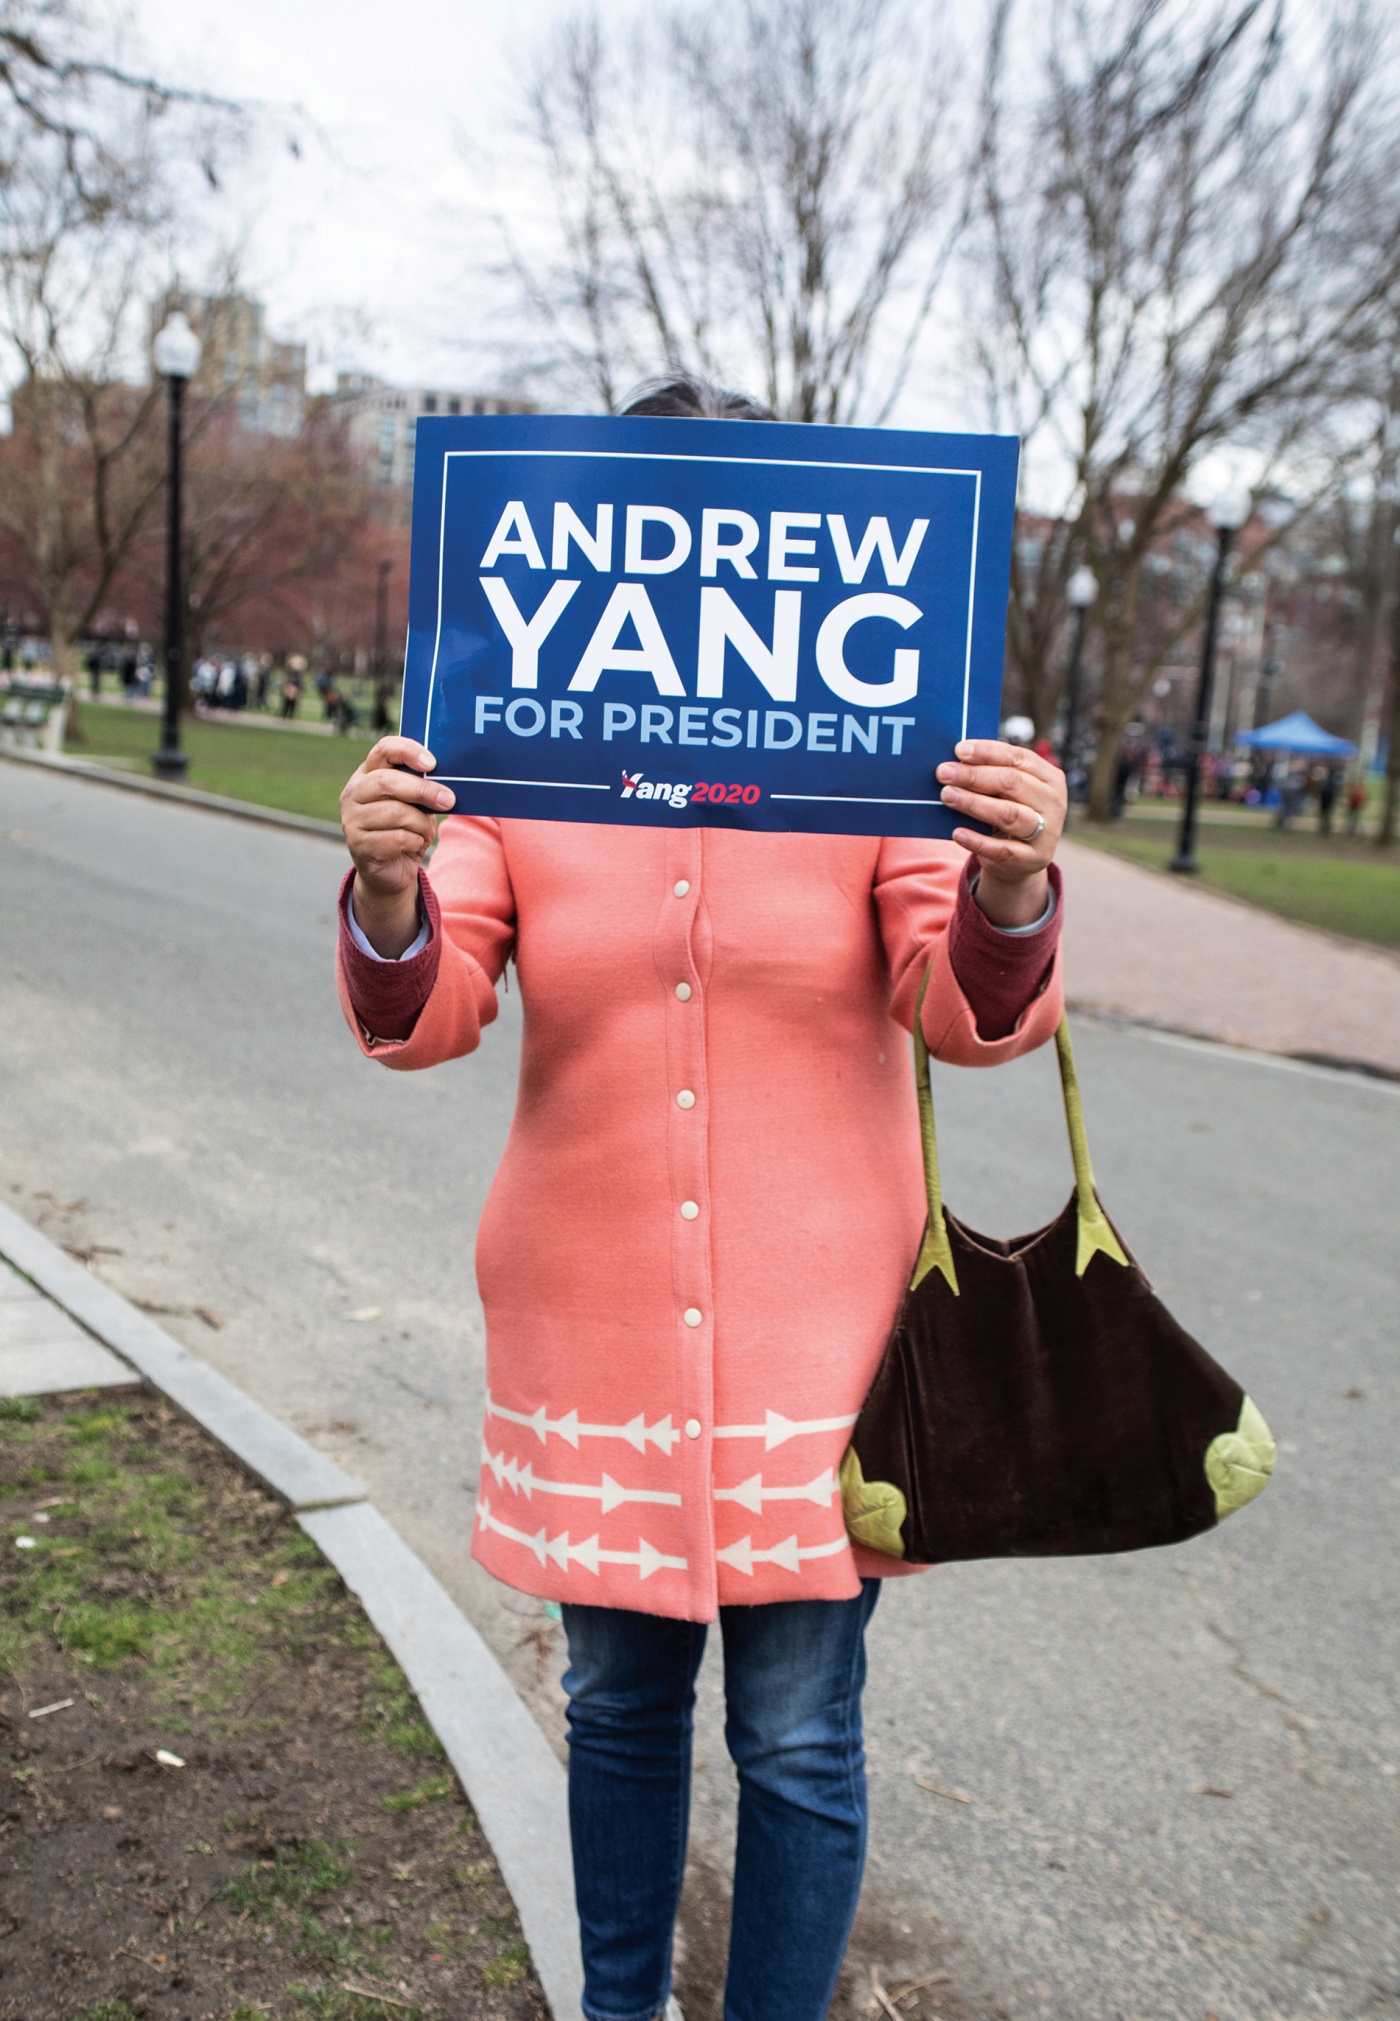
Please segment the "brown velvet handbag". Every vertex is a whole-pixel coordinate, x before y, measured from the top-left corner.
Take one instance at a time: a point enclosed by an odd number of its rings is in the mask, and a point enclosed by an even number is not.
[[[846,1526],[853,1539],[915,1564],[992,1557],[1118,1552],[1175,1543],[1206,1529],[1262,1492],[1274,1465],[1275,1444],[1254,1402],[1165,1309],[1104,1213],[1095,1192],[1067,1023],[1062,1019],[1055,1039],[1077,1187],[1059,1218],[1035,1233],[1008,1241],[977,1235],[943,1210],[927,1052],[921,1029],[922,989],[913,1037],[929,1218],[909,1289],[840,1471]]]

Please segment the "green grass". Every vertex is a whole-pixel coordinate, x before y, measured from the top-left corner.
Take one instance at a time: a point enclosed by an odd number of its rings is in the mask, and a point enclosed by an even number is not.
[[[494,1960],[482,1966],[482,1977],[488,1984],[502,1987],[514,1984],[524,1977],[528,1963],[528,1950],[522,1941],[510,1945]]]
[[[273,1918],[281,1911],[301,1911],[311,1902],[347,1886],[354,1875],[353,1856],[348,1846],[310,1839],[290,1849],[279,1849],[274,1860],[266,1865],[249,1865],[225,1890],[230,1903],[262,1922]]]
[[[401,1792],[383,1797],[381,1803],[385,1809],[398,1812],[406,1812],[422,1808],[427,1802],[445,1800],[453,1795],[455,1785],[451,1776],[444,1774],[421,1783],[415,1787]]]
[[[443,1759],[444,1750],[436,1735],[422,1718],[416,1700],[397,1665],[389,1658],[368,1625],[350,1620],[346,1637],[366,1650],[374,1686],[367,1696],[361,1729],[366,1738],[377,1738],[412,1759]]]
[[[0,1621],[0,1670],[20,1671],[57,1646],[97,1672],[140,1658],[159,1697],[192,1713],[227,1711],[246,1695],[275,1652],[284,1658],[305,1643],[312,1621],[328,1607],[339,1609],[334,1576],[306,1536],[287,1525],[267,1541],[259,1576],[277,1581],[250,1590],[248,1565],[236,1557],[224,1562],[207,1551],[204,1532],[215,1514],[208,1491],[185,1471],[154,1464],[132,1421],[144,1406],[122,1402],[69,1412],[59,1438],[45,1437],[42,1460],[15,1469],[15,1486],[71,1495],[73,1505],[53,1511],[58,1520],[40,1530],[15,1517],[6,1526],[8,1590]],[[218,1504],[217,1517],[233,1535],[245,1525],[265,1524],[264,1503],[256,1494],[246,1510],[235,1496]],[[17,1459],[35,1439],[30,1416],[5,1414],[3,1440]],[[35,1546],[19,1553],[9,1539],[33,1531]],[[94,1575],[101,1578],[102,1597],[93,1594]]]
[[[1280,832],[1268,817],[1213,819],[1207,814],[1199,828],[1197,852],[1203,883],[1292,920],[1384,946],[1400,947],[1400,852],[1382,853],[1370,842],[1341,835],[1325,836],[1300,828]],[[1073,839],[1156,870],[1165,870],[1176,849],[1176,827],[1156,810],[1143,809],[1106,828],[1079,819],[1072,828]]]
[[[347,1991],[342,1988],[310,1988],[292,1984],[287,1991],[301,2012],[311,2021],[421,2021],[422,2010],[399,1999],[380,1999]],[[266,2021],[265,2011],[259,2010],[256,2021]],[[236,2013],[232,2021],[240,2021]]]
[[[52,1666],[56,1653],[80,1668],[70,1690],[97,1710],[138,1680],[143,1708],[155,1708],[162,1732],[204,1735],[258,1736],[287,1722],[260,1692],[311,1669],[338,1698],[337,1734],[357,1724],[382,1778],[361,1795],[359,1815],[333,1822],[317,1808],[274,1833],[263,1810],[209,1804],[185,1852],[209,1857],[221,1832],[266,1855],[224,1867],[216,1884],[198,1864],[192,1870],[201,1907],[177,1913],[171,1934],[186,1945],[211,1928],[208,1944],[243,1941],[254,1958],[296,1977],[275,2004],[282,2021],[412,2021],[423,2012],[396,1979],[406,1967],[438,1979],[463,1972],[484,1989],[518,1987],[530,1970],[521,1930],[493,1864],[482,1859],[479,1832],[397,1666],[314,1546],[261,1490],[230,1470],[163,1403],[91,1393],[0,1413],[0,1677]],[[435,1846],[434,1871],[414,1884],[435,1886],[437,1895],[416,1908],[367,1885],[376,1872],[407,1880],[413,1868],[385,1856]],[[14,1804],[44,1787],[45,1763],[26,1760],[12,1732],[0,1771]],[[229,1992],[216,2021],[263,2021],[273,2008]],[[112,1997],[73,2021],[138,2021],[138,2013]]]
[[[339,792],[372,741],[365,732],[328,738],[251,724],[220,724],[187,717],[182,725],[182,741],[191,761],[186,783],[212,793],[327,820],[337,820]],[[150,713],[93,705],[79,708],[82,742],[69,740],[67,754],[96,761],[113,760],[130,769],[148,770],[150,756],[159,743],[159,719]]]

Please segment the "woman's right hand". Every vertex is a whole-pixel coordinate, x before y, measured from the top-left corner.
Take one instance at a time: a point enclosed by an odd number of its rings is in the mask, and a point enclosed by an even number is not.
[[[395,960],[413,941],[419,929],[418,870],[436,835],[437,819],[455,806],[454,793],[426,777],[437,761],[417,741],[392,735],[377,742],[347,783],[340,797],[341,824],[356,871],[352,897],[356,921],[377,953]]]

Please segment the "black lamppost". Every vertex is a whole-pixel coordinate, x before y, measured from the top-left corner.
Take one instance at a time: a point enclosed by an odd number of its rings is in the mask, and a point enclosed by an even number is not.
[[[1195,853],[1200,767],[1208,739],[1218,621],[1229,551],[1235,534],[1248,518],[1251,500],[1243,493],[1227,492],[1217,498],[1206,515],[1217,534],[1217,547],[1207,612],[1193,726],[1187,758],[1186,787],[1177,851],[1168,868],[1179,874],[1198,874],[1200,869]]]
[[[165,635],[164,640],[165,686],[160,748],[152,755],[153,770],[159,778],[179,780],[185,776],[189,760],[180,743],[180,718],[184,684],[184,609],[182,575],[182,408],[185,383],[198,371],[202,345],[182,312],[176,309],[156,337],[153,346],[154,364],[166,381],[168,396],[168,498]]]
[[[388,694],[389,690],[387,636],[388,580],[393,567],[392,559],[381,559],[378,565],[374,667],[374,701],[373,728],[382,735],[388,729]]]
[[[1071,775],[1078,734],[1083,647],[1088,614],[1097,597],[1098,583],[1091,570],[1082,564],[1072,574],[1066,586],[1066,598],[1074,613],[1072,644],[1066,684],[1066,721],[1061,752],[1061,764],[1065,773],[1067,797],[1064,828],[1070,827]]]

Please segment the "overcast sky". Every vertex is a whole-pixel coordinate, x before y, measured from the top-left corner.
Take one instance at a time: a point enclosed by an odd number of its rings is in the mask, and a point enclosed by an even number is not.
[[[486,222],[494,203],[516,197],[509,171],[502,190],[489,180],[489,164],[507,152],[519,102],[515,80],[565,0],[398,0],[388,7],[348,0],[134,0],[132,22],[153,67],[171,81],[277,106],[301,105],[311,123],[301,161],[269,138],[237,176],[220,226],[243,241],[246,282],[267,303],[273,334],[304,337],[312,344],[314,379],[323,385],[335,368],[363,366],[405,383],[481,384],[494,376],[479,348],[490,302],[472,300],[467,271],[488,261],[496,245]]]

